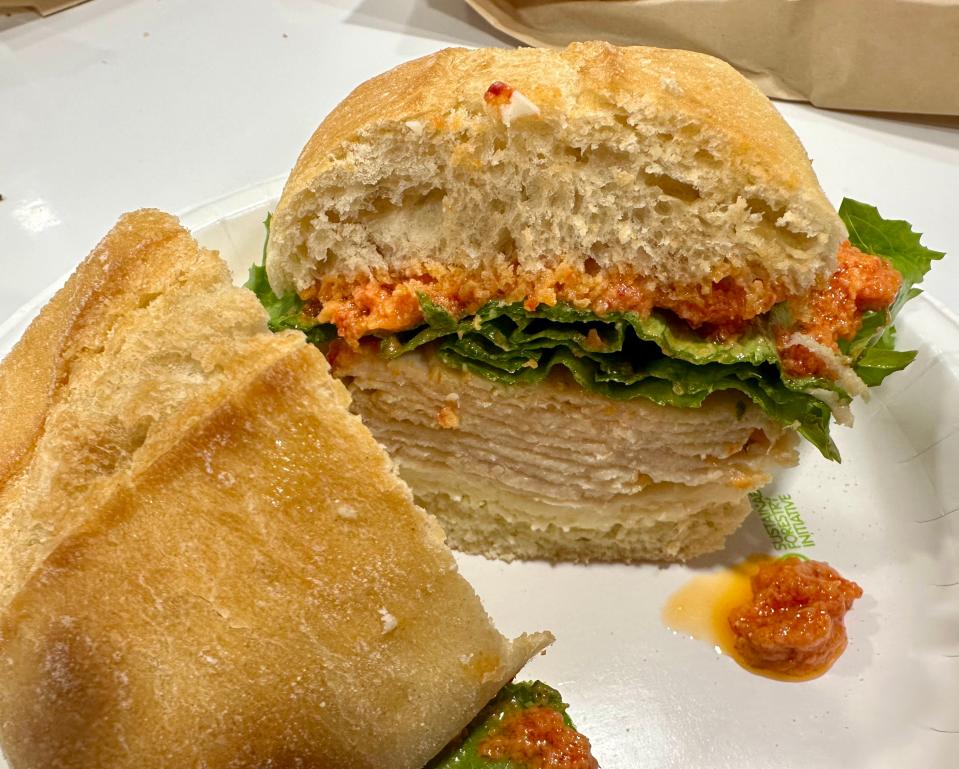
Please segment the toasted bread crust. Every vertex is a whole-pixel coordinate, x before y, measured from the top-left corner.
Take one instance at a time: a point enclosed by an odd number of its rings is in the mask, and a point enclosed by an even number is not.
[[[9,468],[0,492],[0,737],[12,769],[39,767],[100,768],[299,765],[359,769],[387,766],[420,769],[550,637],[540,633],[510,642],[496,631],[468,583],[460,576],[437,523],[416,506],[386,454],[348,408],[350,398],[319,352],[296,331],[273,335],[253,293],[232,286],[225,263],[196,244],[171,216],[139,211],[123,217],[31,327],[11,358],[0,364],[0,390],[14,398],[12,411],[32,398],[41,402],[0,437]]]
[[[714,57],[684,50],[641,47],[618,47],[599,42],[574,43],[564,49],[480,49],[450,48],[401,65],[361,84],[322,122],[303,149],[287,181],[278,209],[284,211],[293,197],[311,185],[362,130],[383,122],[437,119],[465,102],[480,103],[488,86],[497,79],[511,83],[542,109],[565,113],[571,118],[591,116],[599,103],[633,105],[639,100],[651,102],[653,107],[682,113],[686,117],[721,129],[730,140],[730,159],[749,167],[759,180],[796,192],[807,186],[812,194],[820,191],[804,149],[766,97],[729,65]],[[678,92],[662,76],[668,71],[682,90]]]
[[[20,466],[35,444],[76,351],[87,345],[89,338],[103,332],[101,320],[107,307],[114,309],[113,304],[137,277],[133,274],[137,267],[152,261],[159,248],[178,238],[189,238],[172,216],[156,211],[142,211],[134,221],[129,217],[123,218],[48,304],[4,360],[0,375],[0,401],[18,407],[0,409],[0,485]]]

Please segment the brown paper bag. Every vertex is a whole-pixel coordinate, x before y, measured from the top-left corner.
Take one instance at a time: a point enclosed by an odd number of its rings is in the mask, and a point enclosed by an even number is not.
[[[43,16],[47,16],[86,1],[87,0],[0,0],[0,10],[32,10]]]
[[[683,48],[711,54],[730,62],[771,97],[808,101],[820,107],[942,115],[959,115],[959,0],[466,0],[493,25],[521,41],[538,46],[564,46],[572,41],[605,40],[615,44]]]

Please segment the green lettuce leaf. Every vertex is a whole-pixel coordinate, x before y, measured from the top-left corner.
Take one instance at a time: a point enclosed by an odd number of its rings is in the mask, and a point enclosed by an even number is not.
[[[265,267],[266,252],[272,215],[268,215],[264,223],[267,233],[263,248],[262,262],[259,266],[255,264],[250,267],[248,279],[244,285],[254,293],[268,313],[268,327],[274,332],[286,329],[295,329],[303,332],[311,343],[320,344],[332,340],[336,335],[336,328],[331,324],[321,324],[303,311],[305,302],[293,291],[278,297],[270,286]]]
[[[914,286],[922,281],[934,261],[944,257],[944,253],[927,248],[921,244],[921,233],[915,232],[907,222],[900,220],[889,220],[882,218],[877,209],[873,206],[847,198],[842,201],[838,213],[848,229],[851,244],[864,252],[886,258],[903,277],[903,283],[900,295],[908,296]]]
[[[410,334],[387,337],[381,343],[381,352],[390,359],[432,342],[439,358],[449,366],[468,371],[501,384],[534,384],[543,380],[555,367],[564,367],[583,388],[617,401],[642,397],[664,406],[698,407],[714,392],[728,390],[739,392],[777,420],[794,427],[830,459],[839,460],[839,453],[829,435],[830,408],[807,389],[837,389],[832,382],[811,378],[793,381],[782,378],[772,341],[757,333],[743,338],[737,343],[722,345],[704,340],[658,314],[646,319],[628,312],[599,316],[562,304],[529,311],[520,303],[489,302],[473,317],[459,321],[422,294],[419,299],[427,325]]]
[[[843,200],[838,213],[847,227],[851,244],[864,252],[885,258],[903,277],[902,285],[889,311],[865,313],[862,325],[854,339],[841,345],[842,349],[852,359],[854,372],[869,386],[877,386],[888,375],[904,368],[916,357],[916,351],[897,351],[893,348],[895,333],[892,323],[904,304],[922,292],[915,286],[922,281],[934,261],[943,258],[944,254],[921,245],[921,236],[905,221],[883,219],[875,207],[848,198]]]
[[[880,385],[889,374],[902,370],[915,359],[918,351],[906,351],[886,350],[871,348],[864,355],[855,368],[857,374],[867,386],[872,387]]]
[[[567,713],[567,706],[557,691],[539,681],[507,684],[492,702],[487,705],[456,740],[428,764],[426,769],[528,769],[527,765],[508,760],[494,760],[480,755],[479,751],[482,741],[508,716],[522,710],[537,707],[543,707],[560,712],[567,727],[575,728]]]
[[[778,363],[778,356],[771,335],[760,326],[750,330],[736,342],[719,344],[700,337],[686,325],[655,311],[647,317],[627,312],[608,313],[599,318],[595,313],[561,303],[554,306],[541,305],[531,312],[520,303],[490,302],[474,315],[458,322],[442,308],[420,294],[419,299],[426,324],[404,340],[394,336],[381,348],[389,358],[396,357],[443,336],[453,334],[462,337],[476,333],[505,352],[519,352],[531,346],[552,347],[565,346],[605,354],[622,352],[630,330],[637,340],[654,343],[664,355],[694,363],[751,364]]]

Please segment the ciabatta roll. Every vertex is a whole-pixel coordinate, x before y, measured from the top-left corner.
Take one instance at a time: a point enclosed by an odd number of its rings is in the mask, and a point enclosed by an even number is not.
[[[350,398],[319,352],[295,332],[272,335],[254,295],[232,285],[228,269],[215,253],[200,248],[174,218],[153,210],[125,215],[43,311],[0,367],[3,475],[0,484],[0,740],[11,769],[89,769],[301,766],[349,769],[420,768],[468,723],[529,658],[550,640],[548,634],[524,635],[511,643],[495,630],[470,585],[460,576],[437,523],[417,507],[384,451],[348,408]]]

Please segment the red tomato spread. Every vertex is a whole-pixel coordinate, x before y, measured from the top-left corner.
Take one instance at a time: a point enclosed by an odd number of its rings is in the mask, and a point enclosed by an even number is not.
[[[354,347],[360,338],[373,332],[394,332],[414,328],[424,322],[418,296],[424,294],[459,319],[471,315],[490,300],[522,301],[528,309],[564,302],[591,309],[600,316],[612,312],[635,312],[644,316],[656,308],[669,310],[705,336],[720,340],[736,338],[752,321],[789,297],[784,287],[759,280],[740,281],[731,276],[718,276],[708,285],[666,284],[626,269],[601,270],[588,258],[585,264],[572,259],[538,265],[535,271],[523,271],[507,261],[470,270],[427,261],[400,275],[381,270],[352,277],[337,276],[322,279],[302,297],[309,300],[308,311],[317,313],[318,321],[336,324],[339,335]],[[828,365],[802,345],[787,343],[793,333],[803,333],[835,351],[838,340],[851,338],[859,328],[863,312],[885,309],[893,302],[902,278],[885,260],[862,252],[845,242],[838,253],[838,267],[826,286],[790,301],[794,324],[779,331],[777,340],[784,367],[791,376],[829,375]]]
[[[843,617],[863,591],[857,584],[842,577],[826,563],[789,557],[761,565],[751,581],[753,595],[750,601],[733,609],[728,616],[728,623],[735,637],[735,651],[752,667],[792,677],[807,677],[826,671],[844,651],[848,642]]]
[[[588,739],[566,724],[561,713],[553,709],[544,707],[534,707],[516,711],[507,715],[502,721],[478,746],[478,755],[497,761],[511,761],[530,769],[598,769],[598,763],[591,753]]]
[[[834,350],[838,350],[837,341],[852,339],[860,328],[863,312],[884,310],[893,303],[903,278],[885,259],[861,252],[847,241],[841,245],[838,255],[838,266],[825,287],[790,303],[795,320],[792,326],[779,332],[778,339],[781,359],[786,372],[794,376],[829,375],[829,365],[802,345],[788,345],[787,341],[792,334],[798,332],[806,335]]]
[[[500,81],[496,81],[492,83],[484,94],[484,99],[487,104],[501,106],[509,103],[515,90],[509,85]]]
[[[727,276],[709,285],[660,284],[648,277],[627,270],[591,271],[571,261],[539,265],[535,272],[524,273],[507,264],[470,270],[435,264],[421,265],[413,275],[367,274],[353,278],[335,277],[322,279],[302,298],[310,300],[309,308],[321,306],[317,320],[336,324],[340,336],[353,344],[361,337],[374,331],[398,331],[414,328],[424,321],[417,296],[422,293],[458,318],[469,316],[490,300],[522,301],[530,311],[542,304],[551,306],[561,301],[592,309],[600,315],[612,312],[634,312],[646,316],[655,308],[669,309],[705,334],[727,336],[739,333],[751,319],[765,312],[786,296],[780,288],[755,281],[743,286]]]

